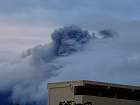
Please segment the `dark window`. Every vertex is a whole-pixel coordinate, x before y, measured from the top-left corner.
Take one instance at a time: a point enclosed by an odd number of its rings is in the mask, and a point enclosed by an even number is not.
[[[75,88],[75,95],[88,95],[95,96],[99,96],[99,90],[91,88],[91,87],[77,86]]]
[[[140,90],[133,90],[125,88],[112,87],[110,86],[111,87],[106,86],[96,85],[91,85],[87,84],[84,86],[75,86],[75,95],[84,95],[97,96],[104,97],[115,98],[122,99],[133,100],[140,101]]]
[[[115,96],[115,92],[113,90],[109,89],[105,89],[101,90],[101,96],[106,97],[114,98],[113,97]]]

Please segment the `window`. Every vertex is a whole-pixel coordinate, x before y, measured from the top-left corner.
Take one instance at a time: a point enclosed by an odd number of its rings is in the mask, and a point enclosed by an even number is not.
[[[84,95],[95,96],[104,97],[115,98],[122,99],[133,100],[140,101],[140,90],[134,90],[125,88],[113,87],[112,86],[108,87],[109,86],[94,85],[87,84],[84,86],[75,86],[75,95]]]

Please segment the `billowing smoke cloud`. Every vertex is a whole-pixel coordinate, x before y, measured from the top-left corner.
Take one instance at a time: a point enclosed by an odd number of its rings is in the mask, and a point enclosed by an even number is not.
[[[56,46],[56,55],[67,55],[71,54],[71,53],[76,51],[80,49],[80,47],[81,49],[83,45],[89,41],[90,37],[89,33],[87,32],[89,31],[84,31],[79,28],[80,27],[75,26],[71,26],[69,27],[65,27],[61,29],[57,30],[53,33],[52,34],[52,38]]]
[[[125,39],[120,36],[116,37],[116,33],[111,30],[104,30],[96,32],[92,32],[92,34],[85,30],[83,30],[76,26],[72,26],[68,27],[64,27],[57,30],[52,33],[52,43],[45,45],[39,45],[24,52],[18,57],[14,57],[10,59],[0,60],[0,91],[12,91],[11,98],[14,103],[23,103],[21,104],[32,103],[42,105],[46,105],[47,101],[47,81],[59,81],[79,79],[89,79],[93,80],[110,82],[130,84],[135,84],[139,85],[140,77],[139,78],[140,70],[139,72],[140,67],[139,64],[140,58],[139,40],[135,41],[138,43],[136,43],[130,38]]]
[[[54,78],[50,80],[53,81],[72,80],[86,79],[84,80],[93,80],[117,83],[133,85],[140,85],[140,76],[139,78],[140,72],[140,68],[139,64],[140,60],[140,51],[139,47],[140,41],[139,37],[137,34],[133,34],[133,37],[132,35],[128,33],[126,34],[121,32],[119,35],[115,32],[110,30],[104,30],[102,31],[96,32],[96,34],[93,33],[92,36],[95,36],[96,38],[92,40],[90,40],[90,43],[88,43],[82,52],[77,52],[79,53],[66,57],[60,59],[60,60],[68,63],[61,70],[61,74]]]
[[[62,68],[63,68],[64,64],[60,64],[55,60],[61,57],[70,55],[75,52],[81,50],[84,45],[89,42],[90,38],[88,31],[84,31],[79,28],[80,27],[75,26],[72,26],[68,27],[60,28],[52,33],[52,43],[45,45],[39,45],[24,52],[18,57],[11,59],[3,59],[0,63],[0,91],[7,91],[12,90],[12,100],[16,103],[20,103],[25,104],[31,102],[40,103],[46,103],[47,99],[47,85],[46,81],[50,78],[58,74],[61,67]]]

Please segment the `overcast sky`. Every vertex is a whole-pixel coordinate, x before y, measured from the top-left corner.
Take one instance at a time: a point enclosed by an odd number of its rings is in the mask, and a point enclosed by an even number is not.
[[[108,28],[112,28],[116,30],[119,29],[125,28],[124,30],[127,29],[131,28],[135,33],[135,27],[140,27],[140,0],[0,0],[0,52],[3,53],[11,51],[12,52],[17,52],[22,51],[30,47],[32,47],[38,44],[46,43],[50,41],[50,34],[56,27],[70,25],[78,25],[84,28],[86,28],[90,30]]]
[[[20,101],[23,102],[34,102],[46,99],[47,95],[46,90],[46,81],[53,81],[76,80],[85,79],[101,81],[108,82],[128,84],[135,85],[140,85],[140,40],[140,0],[0,0],[0,91],[7,90],[11,89],[12,93],[12,99],[16,102]],[[78,40],[66,38],[60,37],[63,39],[57,38],[62,41],[65,45],[57,43],[49,43],[51,40],[50,33],[59,27],[68,26],[70,25],[76,25],[82,28],[90,31],[94,31],[98,32],[103,29],[112,29],[115,34],[116,31],[117,35],[112,35],[115,37],[104,39],[97,39],[91,38],[90,43],[85,44],[85,47],[76,53],[72,54],[68,56],[57,56],[59,49],[68,49],[63,47],[69,43],[72,47],[77,47],[77,45],[79,49],[79,44]],[[62,34],[55,33],[57,37]]]

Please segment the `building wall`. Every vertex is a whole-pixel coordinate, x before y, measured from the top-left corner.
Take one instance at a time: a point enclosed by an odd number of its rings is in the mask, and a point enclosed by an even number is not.
[[[53,88],[49,89],[48,94],[49,92],[48,99],[48,105],[59,105],[60,102],[62,102],[74,100],[74,88],[70,86],[65,87]]]
[[[65,87],[53,88],[49,89],[48,93],[49,91],[48,100],[48,105],[59,105],[60,101],[61,102],[73,101],[79,104],[83,104],[88,102],[92,102],[92,105],[140,105],[140,101],[131,100],[119,99],[112,98],[102,97],[93,96],[81,95],[74,95],[74,88],[70,86]]]
[[[131,100],[119,99],[112,98],[102,97],[93,96],[89,96],[83,95],[85,96],[81,96],[83,100],[83,103],[90,102],[92,102],[92,105],[140,105],[140,101]]]
[[[48,85],[48,105],[58,105],[61,103],[59,102],[64,102],[73,101],[77,104],[81,104],[83,105],[88,102],[91,102],[92,104],[93,105],[140,105],[140,101],[131,100],[121,99],[112,98],[104,97],[95,96],[81,95],[74,95],[74,87],[77,86],[82,86],[84,85],[84,81],[75,81],[73,82],[69,82],[53,83]],[[74,105],[73,102],[72,104],[68,104],[70,105]],[[103,86],[107,84],[102,84]],[[119,86],[118,85],[116,86],[121,87],[123,86]],[[65,105],[64,103],[63,105]],[[139,91],[139,88],[138,89]]]

